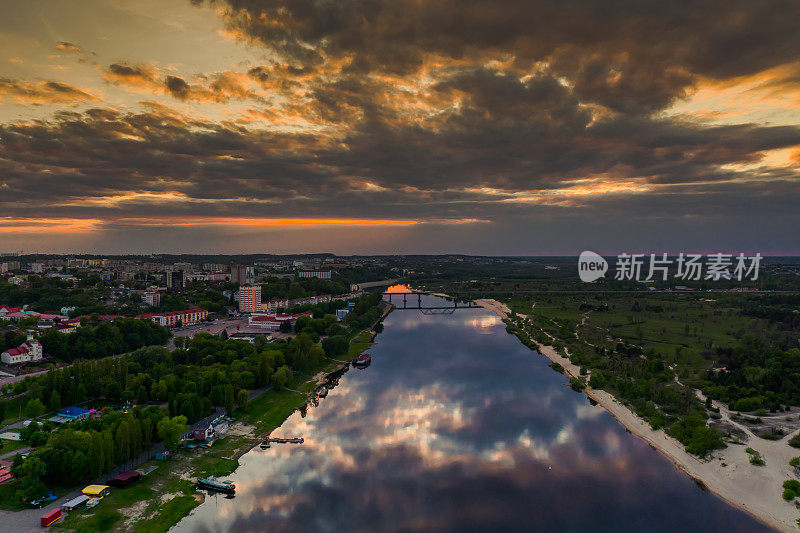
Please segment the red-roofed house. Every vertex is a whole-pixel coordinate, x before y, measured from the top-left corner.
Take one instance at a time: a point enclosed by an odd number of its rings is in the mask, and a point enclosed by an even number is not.
[[[11,307],[7,305],[0,305],[0,317],[6,317],[8,314],[20,312],[22,308],[20,307]]]
[[[43,358],[43,353],[41,344],[30,335],[28,335],[28,340],[18,347],[7,350],[0,354],[0,360],[6,364],[19,364],[27,362],[38,361]]]
[[[301,316],[309,316],[309,313],[302,313],[293,315],[285,314],[255,315],[249,316],[249,325],[253,327],[257,327],[273,331],[277,331],[283,322],[289,322],[293,327],[297,319]]]

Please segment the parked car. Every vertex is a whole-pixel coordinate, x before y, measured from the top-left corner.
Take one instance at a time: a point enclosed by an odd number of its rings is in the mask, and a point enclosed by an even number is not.
[[[38,508],[47,502],[52,501],[57,499],[56,494],[51,493],[46,496],[25,502],[30,506],[34,508]]]

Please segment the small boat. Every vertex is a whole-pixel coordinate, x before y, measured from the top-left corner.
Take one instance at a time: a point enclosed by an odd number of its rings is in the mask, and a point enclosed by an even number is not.
[[[319,392],[318,396],[321,398],[325,398],[328,394],[328,389],[326,388],[324,388]]]
[[[85,509],[89,509],[93,508],[99,504],[100,500],[101,499],[95,498],[91,498],[86,502],[85,507]]]
[[[209,476],[204,478],[198,478],[198,483],[200,487],[221,492],[231,493],[235,492],[235,484],[226,480],[220,480],[214,476]]]
[[[360,355],[352,361],[352,366],[360,368],[365,368],[371,364],[371,356],[368,352]]]
[[[268,442],[283,443],[301,444],[305,441],[303,437],[283,438],[275,438],[269,437]]]

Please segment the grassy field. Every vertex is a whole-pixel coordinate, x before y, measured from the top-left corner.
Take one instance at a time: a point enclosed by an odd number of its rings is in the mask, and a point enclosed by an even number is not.
[[[586,343],[611,349],[619,342],[640,346],[645,353],[654,353],[670,364],[677,364],[683,377],[691,377],[712,366],[715,349],[734,346],[747,333],[757,332],[766,335],[773,333],[765,322],[742,315],[731,295],[665,294],[642,293],[641,295],[620,294],[614,295],[544,295],[532,297],[516,297],[508,301],[509,307],[518,314],[528,315],[537,320],[544,330],[561,339],[570,348],[586,347]],[[576,333],[578,338],[571,342],[566,332]]]
[[[27,507],[16,499],[16,491],[20,488],[17,480],[15,480],[10,482],[0,485],[0,508],[7,511],[17,511],[25,509]]]
[[[194,484],[175,475],[182,461],[178,460],[174,464],[168,465],[149,461],[139,466],[143,470],[154,463],[160,467],[126,489],[114,489],[92,511],[78,510],[69,513],[65,519],[58,523],[56,527],[80,533],[88,533],[98,531],[109,531],[119,526],[124,517],[120,509],[131,509],[141,502],[143,506],[138,510],[142,517],[134,523],[133,531],[150,533],[166,531],[200,502],[195,498]],[[163,494],[171,494],[174,496],[163,504],[157,496]]]
[[[349,347],[347,359],[353,359],[359,355],[373,344],[371,341],[371,331],[363,331],[352,340]]]
[[[26,447],[28,445],[24,442],[20,441],[6,440],[2,440],[2,448],[0,448],[0,454],[6,454],[13,451]]]

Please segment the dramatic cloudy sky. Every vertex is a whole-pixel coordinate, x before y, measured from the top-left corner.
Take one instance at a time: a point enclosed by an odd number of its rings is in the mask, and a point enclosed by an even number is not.
[[[343,253],[436,252],[511,254],[642,251],[730,251],[800,254],[800,2],[793,0],[275,0],[0,0],[0,250],[121,252],[125,251],[268,252],[330,251]]]

